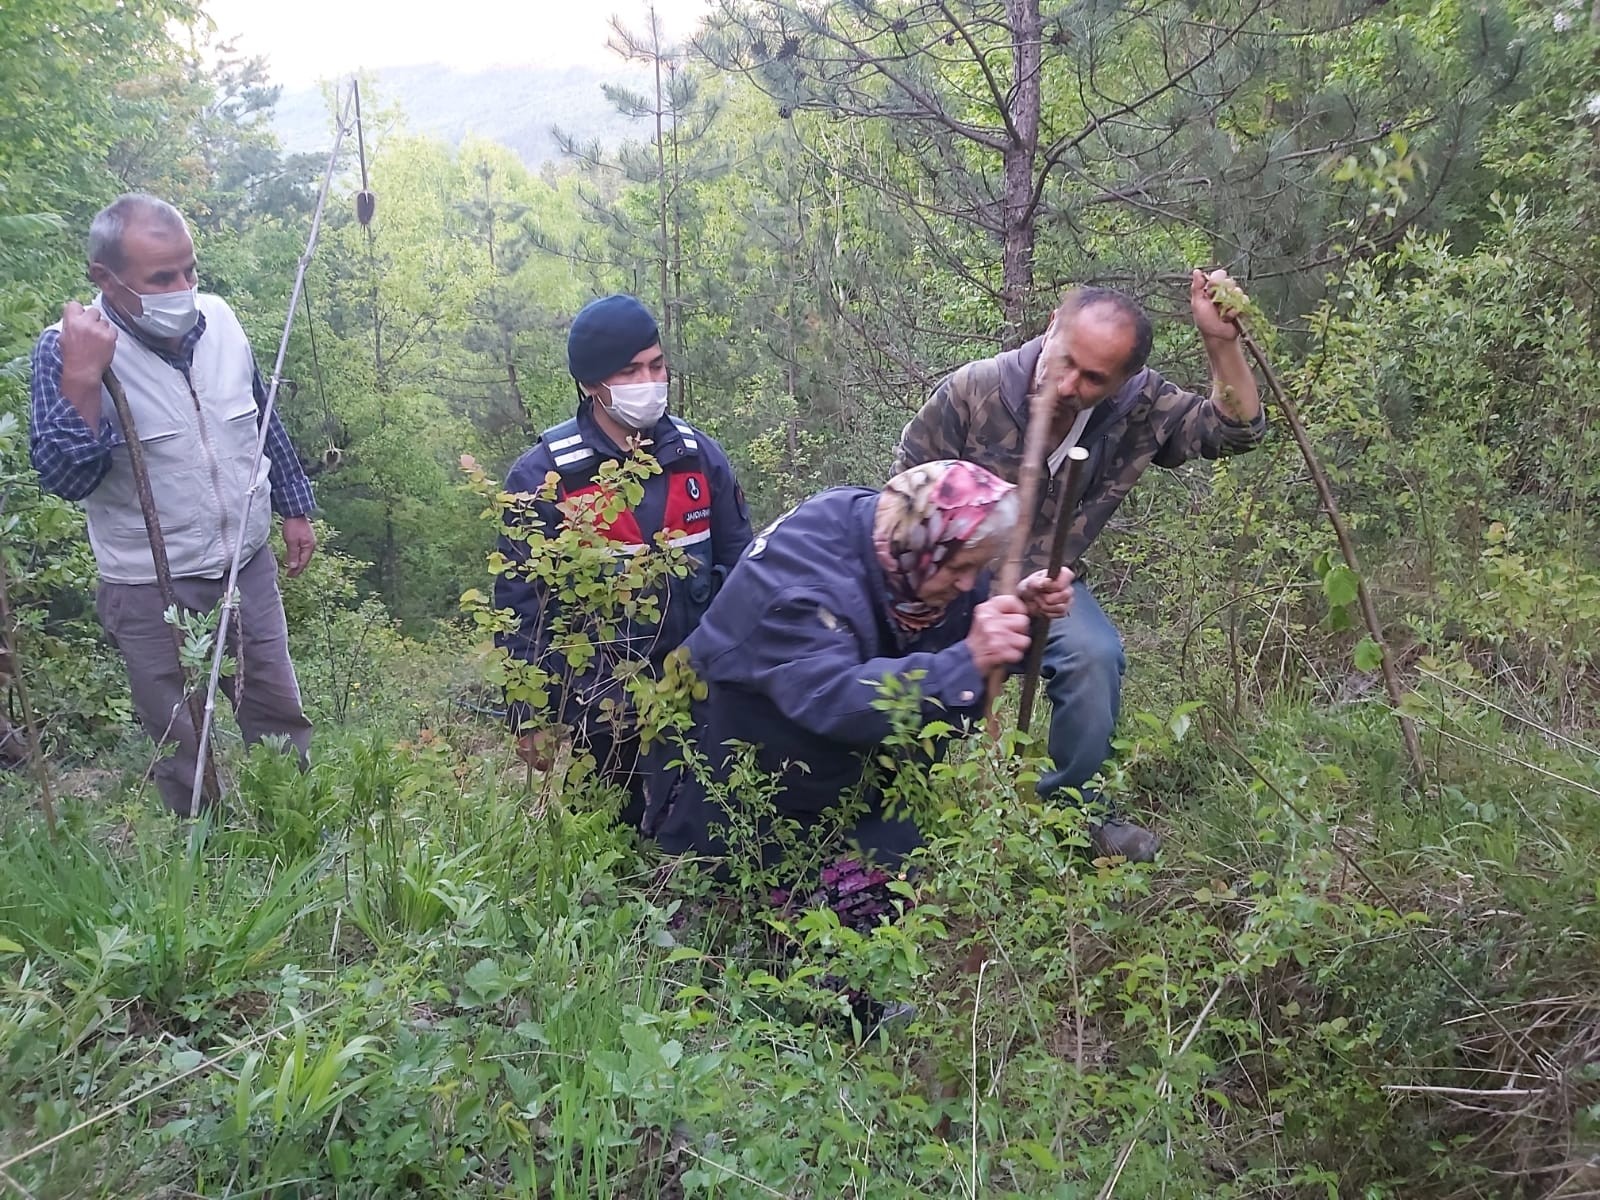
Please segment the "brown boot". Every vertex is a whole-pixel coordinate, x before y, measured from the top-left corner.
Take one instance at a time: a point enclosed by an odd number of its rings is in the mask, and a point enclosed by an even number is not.
[[[1102,823],[1093,824],[1090,828],[1091,845],[1097,857],[1120,857],[1130,862],[1145,863],[1154,861],[1161,844],[1158,836],[1140,825],[1121,816],[1110,816]]]

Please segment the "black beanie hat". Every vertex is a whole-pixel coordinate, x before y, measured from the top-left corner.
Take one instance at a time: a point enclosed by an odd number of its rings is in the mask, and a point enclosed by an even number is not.
[[[591,302],[578,313],[570,327],[567,350],[570,373],[578,383],[599,383],[623,368],[641,351],[660,342],[656,320],[639,300],[630,295],[614,294]]]

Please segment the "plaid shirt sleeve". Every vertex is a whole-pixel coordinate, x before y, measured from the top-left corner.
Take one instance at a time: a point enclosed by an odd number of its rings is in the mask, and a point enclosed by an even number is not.
[[[302,464],[275,410],[268,421],[264,448],[272,469],[271,505],[274,512],[285,518],[309,515],[316,506],[311,486]],[[260,372],[257,368],[253,373],[252,388],[258,408],[265,412],[267,389]]]
[[[69,500],[83,500],[100,484],[111,465],[111,423],[103,414],[98,432],[90,428],[62,391],[63,366],[58,333],[52,329],[42,333],[32,353],[30,432],[30,456],[44,489]]]

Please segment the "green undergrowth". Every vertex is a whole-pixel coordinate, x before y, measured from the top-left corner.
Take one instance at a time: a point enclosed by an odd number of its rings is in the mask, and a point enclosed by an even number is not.
[[[1600,768],[1586,752],[1478,718],[1474,746],[1437,747],[1439,777],[1421,792],[1406,785],[1389,716],[1377,704],[1323,711],[1283,704],[1230,731],[1201,710],[1135,716],[1111,790],[1159,825],[1168,849],[1155,868],[1090,861],[1080,817],[1032,801],[1029,769],[980,744],[932,770],[906,802],[942,813],[928,857],[903,889],[904,917],[863,936],[824,910],[773,911],[643,847],[609,821],[616,799],[532,780],[468,723],[396,741],[360,733],[328,734],[307,776],[264,747],[236,766],[236,798],[219,818],[186,828],[128,794],[68,801],[54,842],[10,783],[0,870],[0,1182],[34,1196],[1053,1197],[1537,1196],[1576,1178],[1600,1139],[1598,849]],[[910,1024],[874,1034],[853,1019],[840,987],[918,1006]]]

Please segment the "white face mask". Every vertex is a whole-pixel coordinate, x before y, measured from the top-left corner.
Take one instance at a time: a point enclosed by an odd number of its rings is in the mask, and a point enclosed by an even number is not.
[[[128,317],[135,326],[149,335],[160,338],[178,338],[188,333],[197,324],[198,314],[197,288],[190,288],[179,291],[156,294],[138,294],[143,308],[142,315]]]
[[[666,412],[669,388],[665,381],[634,384],[616,384],[609,387],[611,402],[605,406],[608,413],[621,424],[636,432],[645,432],[653,428]]]

